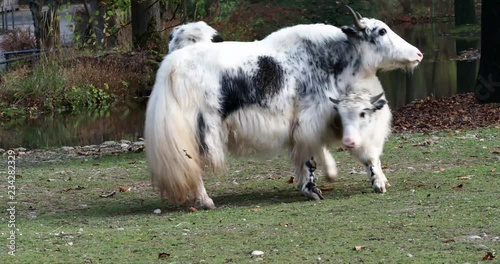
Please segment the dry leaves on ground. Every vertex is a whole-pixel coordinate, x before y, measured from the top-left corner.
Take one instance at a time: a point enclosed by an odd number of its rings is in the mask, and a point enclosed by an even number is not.
[[[471,93],[466,94],[461,94],[446,98],[437,99],[430,97],[399,108],[393,111],[394,129],[395,132],[421,132],[425,133],[445,129],[455,129],[486,127],[500,124],[500,108],[498,104],[480,104],[476,103],[475,95]]]

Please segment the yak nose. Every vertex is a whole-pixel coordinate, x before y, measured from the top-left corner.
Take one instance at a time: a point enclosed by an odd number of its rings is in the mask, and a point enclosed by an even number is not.
[[[419,57],[419,61],[422,61],[423,57],[423,54],[421,52],[417,52],[417,56]]]
[[[342,143],[345,147],[350,148],[354,148],[356,146],[355,141],[351,138],[346,138],[342,140]]]

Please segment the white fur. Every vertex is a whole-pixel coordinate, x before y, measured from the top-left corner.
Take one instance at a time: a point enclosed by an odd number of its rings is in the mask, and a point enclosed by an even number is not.
[[[318,199],[318,191],[314,186],[311,167],[306,163],[315,155],[323,156],[321,161],[326,164],[327,174],[336,175],[335,161],[324,147],[338,140],[338,132],[331,127],[336,115],[327,97],[340,98],[359,80],[374,78],[378,69],[413,67],[422,59],[418,50],[395,35],[387,34],[383,49],[355,40],[349,40],[351,44],[347,45],[348,37],[337,27],[321,24],[311,25],[301,25],[280,30],[260,41],[250,42],[223,42],[215,45],[205,41],[179,49],[165,57],[158,72],[154,88],[148,105],[145,129],[147,159],[151,170],[153,183],[164,197],[178,203],[197,199],[204,208],[213,208],[214,204],[206,192],[201,177],[204,164],[216,169],[224,168],[227,149],[238,150],[270,151],[284,148],[289,149],[295,166],[299,190],[309,198]],[[258,75],[262,67],[268,67],[283,75],[275,94],[260,99],[259,103],[245,104],[224,116],[224,103],[232,102],[225,99],[222,87],[222,76],[252,82],[253,78],[259,77],[256,83],[265,82],[261,87],[249,87],[253,92],[265,94],[276,76]],[[354,149],[353,153],[361,160],[372,159],[377,153],[378,148]],[[341,71],[333,75],[334,64],[329,65],[328,60],[346,62]],[[369,29],[386,25],[377,20],[365,20]],[[205,125],[203,141],[199,138],[200,115]],[[379,138],[370,138],[365,142],[378,142]],[[383,190],[378,181],[383,178],[377,177],[376,187]],[[267,64],[259,65],[263,58],[267,58]],[[206,152],[201,151],[202,143],[206,144]],[[241,90],[244,96],[252,91]],[[379,83],[373,89],[382,89]],[[346,60],[345,56],[355,56]],[[230,96],[240,96],[236,92]]]
[[[170,34],[169,48],[167,52],[171,53],[174,51],[196,43],[203,42],[211,43],[214,36],[218,35],[218,31],[211,27],[204,21],[200,21],[198,22],[193,22],[178,26],[174,28]]]
[[[378,79],[375,77],[362,80],[356,83],[351,91],[347,94],[340,97],[339,102],[336,106],[337,112],[340,118],[342,132],[337,135],[342,135],[341,140],[344,145],[354,144],[349,150],[361,163],[365,165],[368,177],[373,183],[374,190],[382,193],[386,192],[386,188],[389,184],[382,170],[381,166],[380,157],[383,151],[383,147],[386,139],[390,133],[392,117],[390,109],[383,95],[379,100],[385,101],[384,106],[380,109],[375,109],[373,104],[370,102],[370,98],[384,92]],[[362,112],[364,117],[359,116]]]

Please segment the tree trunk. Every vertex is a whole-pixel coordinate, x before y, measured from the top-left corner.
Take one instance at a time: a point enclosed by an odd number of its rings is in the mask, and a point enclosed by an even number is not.
[[[43,4],[38,0],[33,0],[29,2],[29,5],[32,15],[34,27],[34,32],[36,40],[36,45],[38,49],[39,49],[43,48],[41,43],[43,38],[43,28],[42,24],[43,16],[42,10]]]
[[[60,26],[58,14],[60,5],[60,1],[56,0],[52,0],[48,1],[49,9],[46,11],[42,11],[44,1],[36,0],[31,0],[29,4],[32,15],[37,48],[42,49],[52,48],[60,44]]]
[[[49,10],[43,12],[42,26],[43,32],[42,36],[43,36],[41,43],[42,48],[52,48],[60,45],[60,23],[58,14],[60,5],[60,1],[54,0],[50,0],[48,3]]]
[[[457,25],[476,24],[475,5],[474,0],[456,0],[454,1],[455,13],[455,25]]]
[[[476,82],[475,93],[476,97],[480,103],[500,102],[500,27],[498,27],[498,21],[500,21],[500,0],[483,0],[481,10],[481,56],[479,73]]]
[[[160,10],[159,1],[155,0],[132,0],[131,6],[132,24],[132,30],[133,46],[137,49],[157,49],[160,41],[159,27],[160,29]]]

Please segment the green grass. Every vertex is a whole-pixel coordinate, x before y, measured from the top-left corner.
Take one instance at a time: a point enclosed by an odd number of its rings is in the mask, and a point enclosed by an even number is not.
[[[15,257],[8,256],[6,247],[0,247],[0,253],[5,263],[245,263],[257,261],[249,254],[254,250],[264,251],[263,263],[449,263],[480,262],[486,251],[498,251],[500,234],[499,169],[500,136],[496,127],[476,130],[438,133],[432,135],[396,134],[387,142],[382,162],[386,167],[386,175],[392,185],[384,195],[373,194],[364,174],[349,174],[351,170],[362,171],[361,167],[345,152],[332,151],[339,164],[341,175],[335,183],[329,185],[320,177],[319,186],[334,188],[324,193],[325,201],[308,201],[287,181],[293,172],[285,154],[270,155],[263,158],[243,157],[230,160],[230,168],[227,173],[206,178],[206,187],[219,209],[208,211],[189,212],[186,207],[175,207],[160,200],[157,194],[152,191],[143,153],[93,159],[69,159],[63,162],[48,162],[31,165],[20,162],[16,171],[20,176],[17,180],[17,249]],[[119,185],[131,187],[131,192],[117,192],[113,198],[100,198],[100,194],[118,190]],[[6,222],[2,220],[2,241],[6,245],[8,229]],[[2,205],[6,205],[6,183],[2,183]],[[417,146],[430,138],[434,144],[424,146]],[[158,255],[164,252],[171,256],[158,260]],[[354,246],[365,246],[365,250],[353,251]],[[453,238],[455,242],[443,243],[444,238]],[[160,215],[152,214],[158,207],[163,211]],[[458,190],[452,189],[462,183],[464,188]],[[468,175],[470,180],[459,180]],[[77,186],[85,187],[78,191]]]

